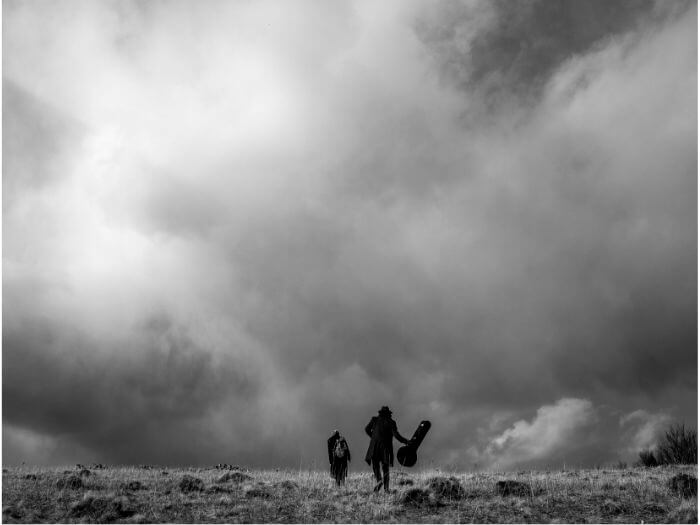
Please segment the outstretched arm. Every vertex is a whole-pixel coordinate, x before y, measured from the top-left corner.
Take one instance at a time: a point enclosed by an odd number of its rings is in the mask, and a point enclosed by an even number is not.
[[[392,426],[393,435],[398,441],[402,443],[407,444],[409,443],[409,440],[405,438],[398,432],[395,422]]]

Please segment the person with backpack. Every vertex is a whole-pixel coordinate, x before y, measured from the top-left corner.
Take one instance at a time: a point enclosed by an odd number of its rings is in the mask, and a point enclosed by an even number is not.
[[[348,463],[351,459],[350,449],[345,438],[336,429],[328,440],[328,451],[331,477],[334,478],[338,486],[345,483],[348,469]]]
[[[402,443],[406,444],[410,441],[400,435],[397,429],[397,423],[391,418],[392,412],[387,406],[382,406],[378,413],[378,416],[374,416],[365,428],[365,431],[371,439],[365,458],[366,462],[372,466],[377,483],[374,488],[374,492],[378,492],[383,486],[385,492],[389,492],[389,485],[390,477],[389,470],[393,463],[394,458],[393,449],[393,443],[392,439],[395,438]]]

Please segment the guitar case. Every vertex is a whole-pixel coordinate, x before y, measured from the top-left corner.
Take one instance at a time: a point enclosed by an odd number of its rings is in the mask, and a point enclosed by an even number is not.
[[[408,444],[404,445],[398,449],[396,456],[399,463],[405,467],[411,467],[415,465],[417,461],[417,450],[425,437],[431,426],[431,422],[426,420],[421,422],[410,440]]]

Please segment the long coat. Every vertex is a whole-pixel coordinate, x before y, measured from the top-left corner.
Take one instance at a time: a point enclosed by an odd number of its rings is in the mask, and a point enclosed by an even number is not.
[[[328,448],[328,452],[329,464],[331,464],[332,466],[333,460],[333,452],[336,442],[340,437],[339,433],[335,433],[327,440]]]
[[[372,418],[364,430],[371,439],[366,455],[365,460],[369,465],[373,459],[383,463],[387,463],[393,466],[394,455],[392,437],[404,443],[408,441],[398,433],[396,422],[389,416],[380,415]]]
[[[333,447],[335,448],[329,453],[332,455],[330,471],[332,476],[336,481],[338,485],[344,482],[347,475],[348,467],[348,462],[351,461],[351,455],[349,447],[346,440],[342,435],[336,438]],[[335,449],[337,443],[341,444],[341,447],[345,454],[340,457],[337,457]]]

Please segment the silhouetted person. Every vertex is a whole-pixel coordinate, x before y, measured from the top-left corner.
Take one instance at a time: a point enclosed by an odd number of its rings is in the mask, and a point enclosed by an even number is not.
[[[393,452],[393,437],[405,444],[409,441],[398,433],[396,422],[391,417],[392,413],[387,406],[383,406],[379,411],[377,416],[373,417],[364,430],[371,438],[365,459],[372,467],[377,483],[373,491],[378,492],[383,486],[385,491],[389,492],[389,482],[390,478],[389,469],[393,464],[394,455]]]
[[[328,458],[329,460],[331,477],[334,477],[333,461],[335,445],[340,436],[339,430],[334,430],[332,435],[328,438],[327,442],[328,446]]]
[[[340,434],[338,430],[335,430],[328,440],[328,454],[330,466],[330,471],[331,475],[339,486],[344,483],[347,475],[348,467],[348,463],[351,459],[350,449],[345,438]]]

